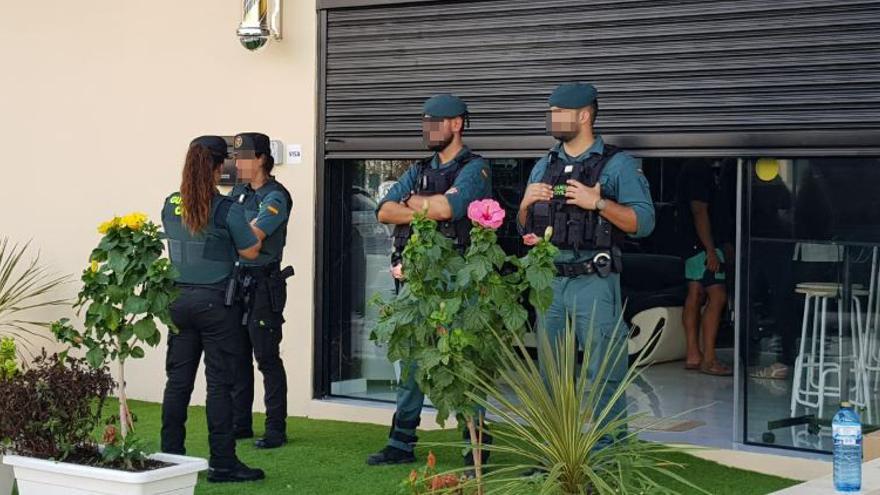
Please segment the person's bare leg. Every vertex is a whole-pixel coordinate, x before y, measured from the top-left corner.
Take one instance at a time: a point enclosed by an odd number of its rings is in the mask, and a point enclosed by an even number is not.
[[[704,367],[709,367],[711,371],[728,372],[729,370],[722,364],[718,362],[715,349],[720,323],[722,313],[727,303],[727,295],[725,286],[722,284],[716,284],[705,289],[708,295],[708,302],[702,316],[701,329],[703,340]]]
[[[703,356],[700,350],[699,336],[700,316],[700,312],[703,302],[703,288],[699,282],[688,282],[688,292],[683,310],[683,325],[685,330],[687,343],[686,364],[687,367],[699,367],[703,360]]]

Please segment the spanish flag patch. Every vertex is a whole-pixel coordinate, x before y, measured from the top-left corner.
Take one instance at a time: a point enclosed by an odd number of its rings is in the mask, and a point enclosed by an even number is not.
[[[279,213],[279,210],[275,207],[271,205],[268,205],[266,209],[271,213],[271,214],[276,215]]]

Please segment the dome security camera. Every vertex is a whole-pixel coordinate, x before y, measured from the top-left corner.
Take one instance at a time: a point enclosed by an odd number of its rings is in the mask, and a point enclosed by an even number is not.
[[[253,52],[257,51],[266,45],[270,37],[270,33],[268,29],[260,27],[240,27],[237,32],[241,45],[246,49]]]
[[[250,51],[258,51],[266,45],[270,37],[281,41],[281,0],[243,0],[243,9],[242,20],[237,32],[240,42],[244,48]]]

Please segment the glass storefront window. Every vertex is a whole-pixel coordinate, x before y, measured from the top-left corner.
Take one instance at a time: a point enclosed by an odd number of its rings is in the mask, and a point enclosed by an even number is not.
[[[394,401],[399,368],[387,360],[386,351],[368,338],[377,318],[377,310],[368,303],[375,293],[391,296],[396,288],[389,272],[393,227],[378,223],[375,213],[378,204],[396,180],[412,164],[411,160],[334,160],[328,162],[327,213],[329,220],[328,246],[329,284],[330,374],[330,395],[385,401]],[[529,170],[535,160],[501,159],[492,161],[494,196],[508,212],[512,219],[523,193]],[[521,254],[522,244],[513,222],[507,222],[498,232],[501,246],[512,253]]]
[[[712,221],[716,236],[733,244],[738,226],[741,236],[740,252],[728,258],[728,304],[718,336],[719,355],[728,365],[739,360],[744,381],[743,404],[745,437],[730,440],[767,445],[823,451],[831,450],[827,423],[842,400],[855,401],[868,425],[880,422],[876,393],[880,385],[880,197],[873,192],[880,180],[880,160],[860,158],[760,159],[654,158],[642,160],[657,211],[657,228],[651,237],[627,244],[628,255],[658,255],[666,259],[680,257],[680,180],[689,165],[711,167],[721,196]],[[391,295],[395,287],[389,272],[392,228],[376,221],[375,208],[390,187],[412,162],[408,160],[332,160],[327,162],[326,215],[327,322],[325,327],[327,392],[332,395],[393,402],[398,371],[387,359],[385,350],[368,340],[377,312],[368,302],[375,292]],[[494,195],[513,219],[534,159],[491,159]],[[503,247],[511,254],[523,254],[524,248],[512,222],[506,222],[499,233]],[[733,417],[733,380],[712,382],[714,400],[727,400],[730,407],[716,416]],[[659,399],[662,403],[688,402],[695,391],[671,387]],[[739,308],[740,357],[733,356],[733,308]],[[737,178],[742,181],[742,219],[736,220]],[[624,286],[643,275],[625,271]],[[741,278],[739,301],[733,301],[735,279]],[[675,284],[685,286],[682,272]],[[681,369],[680,362],[662,366]],[[689,383],[695,375],[674,382]]]
[[[880,245],[880,198],[875,191],[880,179],[880,160],[860,158],[754,159],[748,166],[746,184],[745,259],[747,274],[745,309],[746,413],[746,442],[821,451],[831,450],[829,421],[844,399],[855,402],[865,424],[876,424],[878,415],[876,396],[880,358],[880,335],[878,331],[878,252]]]

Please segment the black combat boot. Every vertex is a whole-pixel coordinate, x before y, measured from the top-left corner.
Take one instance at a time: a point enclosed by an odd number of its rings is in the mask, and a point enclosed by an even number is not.
[[[383,465],[391,465],[412,463],[416,461],[414,453],[406,451],[390,446],[386,446],[380,451],[369,456],[367,460],[367,464],[372,466]]]
[[[265,478],[265,474],[261,469],[251,468],[239,461],[234,467],[225,469],[213,468],[209,469],[207,480],[213,483],[223,483],[246,482],[261,480]]]

